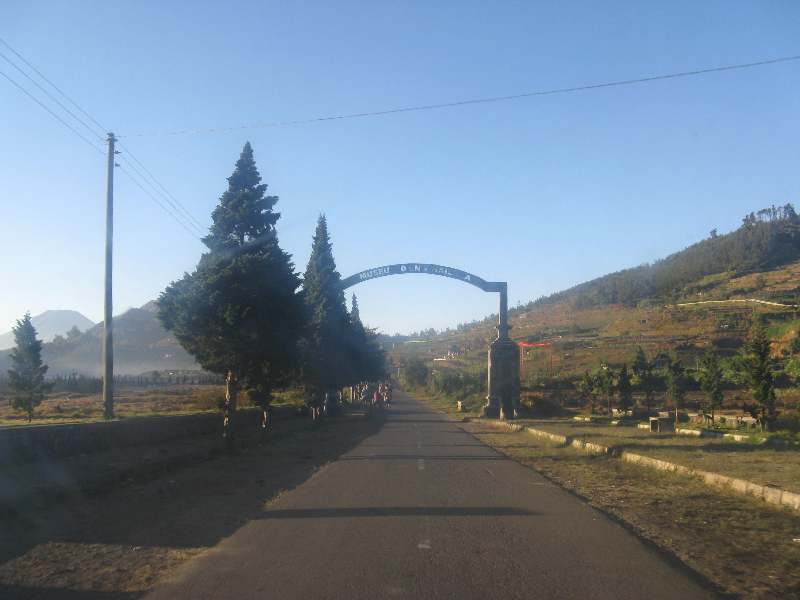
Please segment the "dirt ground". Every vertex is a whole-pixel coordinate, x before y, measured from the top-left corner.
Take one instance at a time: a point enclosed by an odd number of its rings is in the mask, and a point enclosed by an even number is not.
[[[283,493],[299,485],[379,428],[381,423],[355,416],[328,420],[313,428],[311,420],[297,419],[273,424],[270,442],[241,451],[232,456],[217,453],[179,469],[154,474],[141,480],[123,482],[91,493],[79,492],[58,501],[44,500],[0,514],[0,599],[127,599],[139,597],[159,579],[192,556],[216,544],[249,521],[260,518],[263,508]]]
[[[379,429],[381,422],[347,418],[326,421],[316,427],[303,418],[273,424],[271,441],[230,456],[216,453],[185,466],[90,492],[76,492],[58,501],[40,501],[0,514],[0,599],[135,599],[193,555],[215,545],[249,521],[260,518],[263,508]],[[718,586],[723,596],[742,598],[800,598],[800,513],[711,487],[693,478],[668,472],[654,471],[604,456],[589,455],[495,425],[467,421],[461,427],[497,450],[536,470],[581,497],[663,552],[670,560],[679,561]]]

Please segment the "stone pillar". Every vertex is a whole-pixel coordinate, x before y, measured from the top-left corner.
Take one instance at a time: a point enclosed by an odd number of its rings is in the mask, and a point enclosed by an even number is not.
[[[498,335],[497,339],[490,344],[488,356],[488,388],[487,403],[483,408],[483,416],[490,418],[498,418],[513,419],[520,402],[520,374],[519,370],[520,356],[520,350],[518,344],[509,338],[508,332],[512,327],[507,324],[507,310],[506,287],[503,283],[500,292],[500,304],[499,323],[497,327]]]

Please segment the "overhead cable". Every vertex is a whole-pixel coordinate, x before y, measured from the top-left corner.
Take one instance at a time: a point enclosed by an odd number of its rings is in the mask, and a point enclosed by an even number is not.
[[[96,133],[96,132],[62,104],[46,90],[19,67],[10,60],[4,54],[0,53],[0,56],[8,62],[45,94],[71,116],[85,127],[89,131],[96,136],[102,141],[104,140],[103,136]]]
[[[127,148],[120,144],[128,155],[137,163],[162,190],[172,198],[174,204],[128,161],[124,155],[120,158],[130,164],[131,168],[146,182],[183,218],[200,233],[204,232],[203,226],[188,211],[144,166]],[[0,39],[0,43],[4,45],[26,65],[105,133],[107,130],[61,90],[2,39]],[[7,57],[0,52],[0,56],[13,66],[60,107],[100,140],[105,141],[104,137],[98,134],[82,120],[60,102],[51,94]],[[21,86],[4,73],[0,72],[14,84],[71,130],[105,156],[104,152],[95,146],[46,106]],[[162,208],[166,209],[162,204],[156,201]],[[131,174],[126,172],[129,177],[133,178]],[[191,221],[183,215],[190,217]]]
[[[108,130],[101,125],[87,113],[62,91],[34,67],[29,63],[18,53],[3,40],[1,38],[0,42],[4,45],[38,75],[65,98],[104,132]]]
[[[196,225],[187,219],[182,215],[177,207],[162,193],[149,181],[142,174],[131,162],[124,159],[124,155],[122,155],[121,158],[126,161],[131,168],[149,185],[153,188],[153,190],[163,198],[182,218],[199,233],[203,234],[205,233],[201,226]],[[144,168],[138,160],[136,161],[144,170]],[[148,191],[148,195],[155,200],[155,199]],[[130,178],[132,176],[126,172]],[[165,207],[159,203],[164,209]],[[191,234],[197,237],[194,233]],[[140,187],[144,188],[140,184]],[[188,227],[187,230],[188,232]]]
[[[125,146],[120,143],[119,145],[124,149],[126,154],[136,162],[149,176],[174,202],[191,221],[186,220],[196,229],[202,233],[204,233],[205,229],[199,221],[169,192],[152,174]],[[163,193],[156,190],[164,199],[172,205],[172,203],[165,197]],[[132,168],[136,168],[131,165]]]
[[[290,125],[392,114],[452,107],[474,104],[504,101],[523,98],[587,90],[689,76],[729,70],[746,68],[800,59],[800,55],[743,64],[634,79],[575,87],[489,98],[460,101],[448,103],[361,113],[329,117],[324,117],[282,122],[277,122],[255,125],[237,126],[209,129],[203,129],[153,133],[129,134],[121,135],[116,137],[138,137],[216,132],[225,131]]]
[[[82,139],[94,149],[103,155],[106,154],[95,145],[57,115],[49,108],[42,103],[26,90],[2,71],[0,71],[0,75],[2,75],[37,103]]]
[[[181,221],[171,212],[154,196],[145,188],[129,173],[122,167],[118,166],[119,169],[123,172],[154,201],[168,214],[191,235],[200,241],[203,241],[196,234],[186,227],[186,225]]]

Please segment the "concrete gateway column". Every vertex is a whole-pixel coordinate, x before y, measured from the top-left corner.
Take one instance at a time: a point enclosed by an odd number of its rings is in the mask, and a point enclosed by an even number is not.
[[[488,360],[488,388],[487,403],[483,408],[483,416],[490,418],[513,419],[520,402],[520,373],[519,369],[520,351],[518,344],[509,338],[508,331],[512,328],[507,322],[507,302],[505,284],[500,291],[500,306],[499,323],[497,327],[498,337],[489,345]]]

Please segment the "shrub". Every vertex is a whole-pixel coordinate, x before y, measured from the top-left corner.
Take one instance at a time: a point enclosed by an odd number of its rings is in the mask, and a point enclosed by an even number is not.
[[[429,374],[429,370],[427,366],[422,360],[417,357],[413,357],[407,361],[402,373],[402,379],[403,383],[409,386],[414,387],[424,386],[426,384]]]

